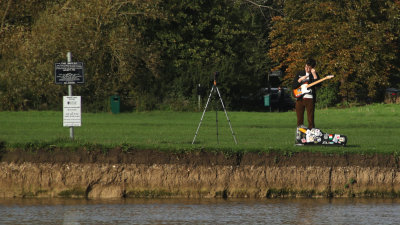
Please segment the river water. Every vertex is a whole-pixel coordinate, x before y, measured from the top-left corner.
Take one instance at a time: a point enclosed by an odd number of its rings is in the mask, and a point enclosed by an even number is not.
[[[384,199],[278,199],[254,200],[238,199],[234,200],[212,199],[193,200],[181,199],[135,199],[101,200],[63,199],[17,199],[0,199],[0,224],[32,224],[49,225],[118,224],[254,224],[400,224],[400,200]]]

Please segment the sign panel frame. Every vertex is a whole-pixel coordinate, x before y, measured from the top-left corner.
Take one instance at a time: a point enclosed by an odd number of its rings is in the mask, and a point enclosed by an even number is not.
[[[83,62],[62,62],[60,63],[55,63],[55,84],[69,84],[67,85],[74,84],[84,84],[84,66]]]

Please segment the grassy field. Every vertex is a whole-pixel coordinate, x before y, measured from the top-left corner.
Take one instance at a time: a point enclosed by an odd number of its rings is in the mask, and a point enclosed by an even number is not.
[[[46,111],[0,112],[0,141],[5,141],[8,147],[21,147],[38,144],[63,146],[102,145],[108,147],[121,146],[133,146],[134,148],[171,150],[175,151],[204,149],[209,150],[236,151],[269,151],[274,150],[286,152],[303,151],[338,153],[352,152],[359,153],[400,153],[400,105],[375,104],[367,106],[342,109],[325,109],[316,111],[316,126],[326,133],[337,133],[347,135],[348,142],[346,147],[321,146],[294,146],[296,123],[295,112],[278,113],[252,112],[228,112],[238,142],[236,146],[223,111],[218,112],[219,126],[219,144],[217,143],[216,130],[216,118],[215,111],[210,111],[206,113],[194,145],[191,144],[201,117],[202,112],[175,112],[161,111],[113,114],[107,113],[82,113],[82,127],[75,127],[75,141],[69,141],[69,129],[62,126],[62,112]]]

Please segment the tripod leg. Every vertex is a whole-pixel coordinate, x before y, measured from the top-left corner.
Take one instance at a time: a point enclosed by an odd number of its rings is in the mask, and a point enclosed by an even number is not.
[[[217,86],[216,89],[218,94],[223,108],[228,122],[230,127],[231,132],[234,140],[235,144],[237,144],[237,141],[231,125],[230,120],[226,111],[221,95]]]
[[[214,86],[213,86],[210,92],[210,95],[209,96],[203,112],[202,116],[197,129],[193,140],[192,143],[193,145],[194,143],[196,138],[202,122],[204,116],[209,103],[213,92],[214,90]]]

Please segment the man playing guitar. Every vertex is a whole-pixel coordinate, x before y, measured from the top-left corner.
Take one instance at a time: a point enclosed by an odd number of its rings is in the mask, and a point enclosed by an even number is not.
[[[304,124],[304,115],[305,109],[307,112],[308,128],[310,129],[315,127],[314,119],[314,115],[316,98],[316,93],[315,86],[311,86],[309,92],[297,98],[296,104],[297,126],[298,127]],[[315,69],[316,63],[315,59],[308,59],[306,63],[304,71],[299,71],[294,78],[292,88],[294,90],[298,88],[302,85],[306,83],[310,84],[320,79]]]

